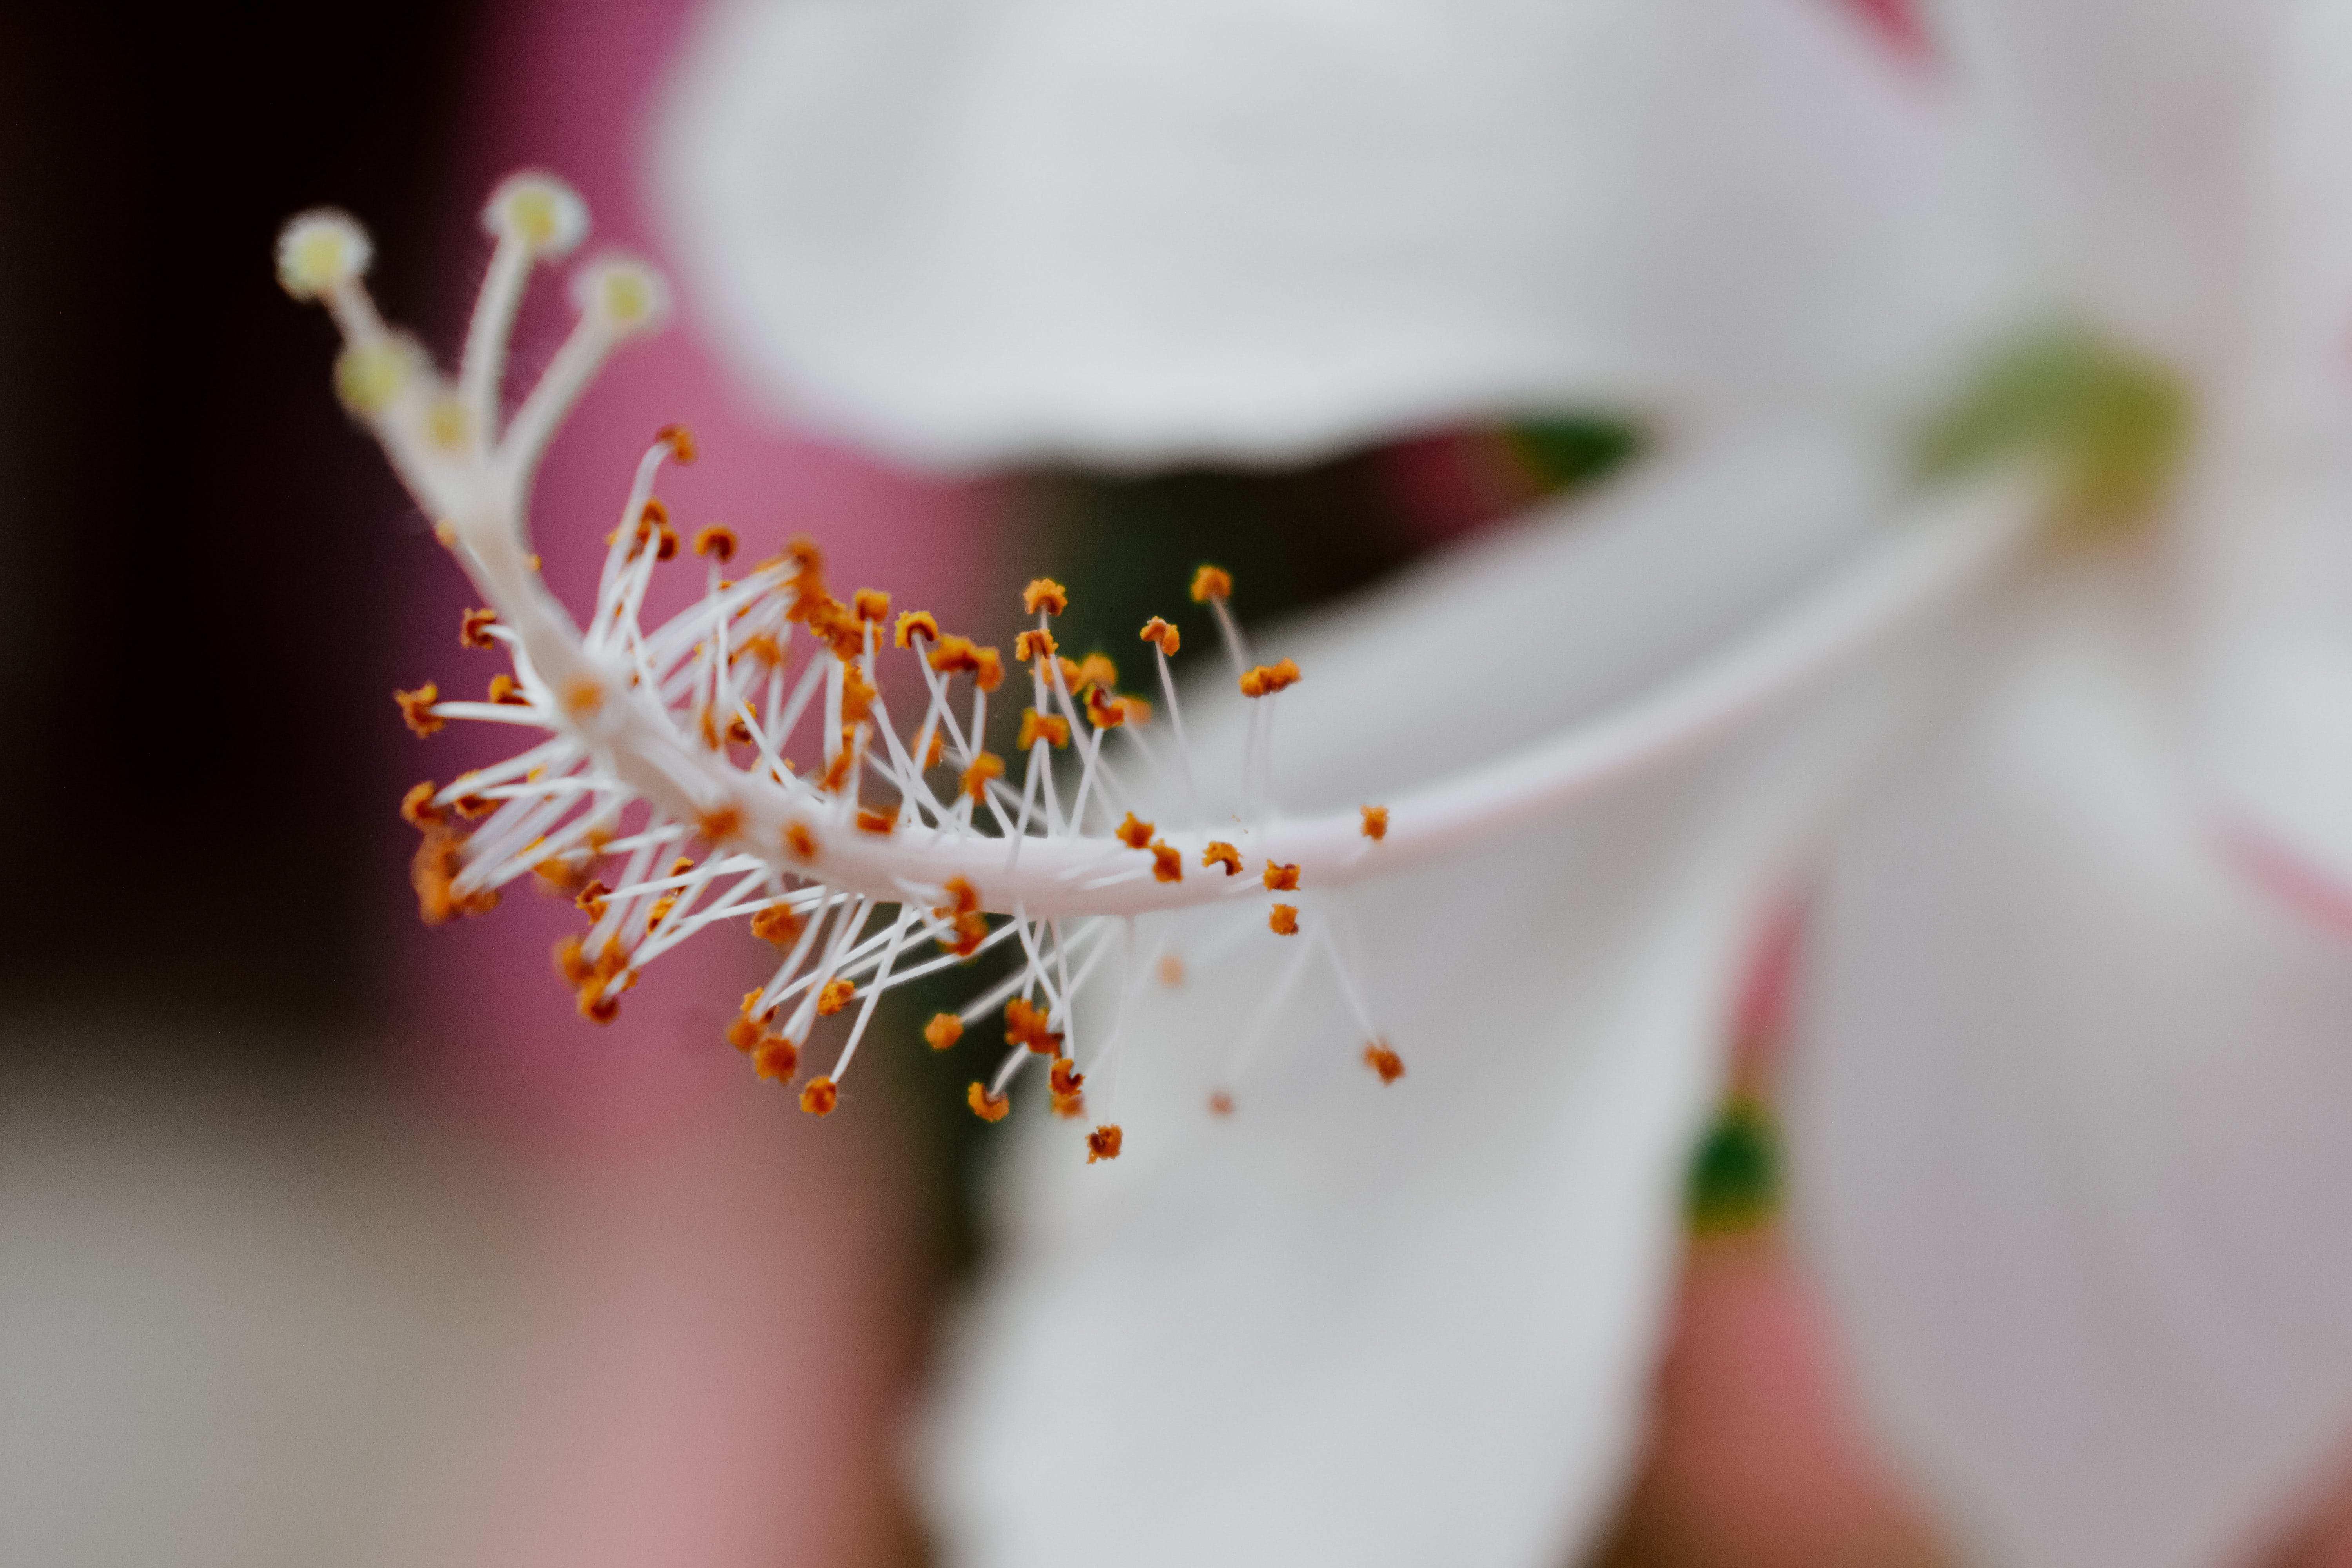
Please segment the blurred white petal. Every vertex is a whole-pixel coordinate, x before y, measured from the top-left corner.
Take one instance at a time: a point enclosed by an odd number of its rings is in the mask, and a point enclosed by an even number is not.
[[[2352,1196],[2341,1110],[2352,1101],[2352,955],[2248,886],[2201,809],[2152,592],[2120,574],[2090,573],[2048,588],[2000,633],[2000,665],[1981,698],[1841,847],[1818,906],[1799,1102],[1800,1196],[1881,1417],[1987,1561],[2034,1568],[2179,1568],[2223,1561],[2261,1543],[2345,1435],[2352,1408],[2352,1255],[2341,1243]]]
[[[1361,975],[1409,1076],[1384,1089],[1357,1060],[1362,1043],[1327,978],[1310,978],[1238,1083],[1228,1072],[1249,998],[1265,998],[1290,946],[1264,936],[1137,1003],[1119,1069],[1089,1079],[1089,1115],[1125,1122],[1128,1152],[1079,1179],[1076,1129],[1032,1121],[999,1194],[1004,1246],[958,1345],[926,1453],[936,1513],[956,1562],[981,1564],[1279,1563],[1559,1564],[1601,1523],[1631,1457],[1663,1293],[1676,1251],[1686,1152],[1716,1086],[1733,975],[1762,905],[1911,689],[1912,661],[1891,652],[1799,706],[1633,790],[1478,850],[1364,889],[1351,908]],[[1821,559],[1882,515],[1895,480],[1864,440],[1778,428],[1703,437],[1598,500],[1435,563],[1345,615],[1269,642],[1307,671],[1281,714],[1279,756],[1291,805],[1336,804],[1488,755],[1650,681],[1777,605]],[[1231,910],[1177,928],[1178,951],[1198,955]],[[1202,710],[1204,750],[1229,742],[1236,726]],[[1220,1086],[1239,1102],[1223,1121],[1203,1108]],[[1146,927],[1138,960],[1148,964],[1169,929]]]
[[[1999,291],[1963,99],[1894,58],[1832,5],[1766,0],[739,0],[715,8],[674,79],[658,158],[675,249],[720,346],[799,416],[921,460],[977,463],[1045,454],[1118,463],[1202,454],[1286,457],[1453,418],[1549,408],[1915,395],[1981,326]]]
[[[2245,188],[2243,160],[2279,19],[2297,0],[1946,0],[1928,5],[1953,89],[1973,101],[1999,147],[2003,220],[2031,260],[2045,305],[2082,310],[2189,365],[2208,365],[2236,324],[2231,298]]]
[[[2217,451],[2199,500],[2190,584],[2201,658],[2200,714],[2223,815],[2263,853],[2297,861],[2352,909],[2352,4],[2304,4],[2280,40],[2266,120],[2248,179],[2254,216],[2242,257],[2247,287],[2234,323],[2244,329],[2217,387]]]

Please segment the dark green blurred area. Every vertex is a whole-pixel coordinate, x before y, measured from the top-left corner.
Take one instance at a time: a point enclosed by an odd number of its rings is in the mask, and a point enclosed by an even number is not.
[[[1738,1091],[1726,1099],[1693,1156],[1686,1184],[1686,1225],[1693,1235],[1702,1237],[1753,1230],[1774,1219],[1780,1205],[1782,1164],[1779,1128],[1767,1102],[1750,1094]]]

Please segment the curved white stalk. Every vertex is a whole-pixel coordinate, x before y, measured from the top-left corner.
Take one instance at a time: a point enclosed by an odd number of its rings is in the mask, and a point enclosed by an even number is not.
[[[1105,835],[1032,837],[1009,869],[1000,841],[910,825],[886,837],[823,831],[814,860],[800,861],[782,848],[785,825],[810,813],[805,797],[698,754],[633,697],[614,714],[577,720],[578,739],[609,759],[614,773],[673,815],[689,818],[735,803],[744,812],[743,848],[795,875],[816,869],[832,887],[892,900],[905,885],[937,888],[956,876],[970,879],[991,913],[1023,909],[1034,919],[1162,912],[1262,890],[1255,878],[1197,874],[1202,852],[1213,838],[1233,842],[1247,860],[1276,858],[1301,865],[1303,883],[1331,889],[1407,867],[1656,772],[1727,731],[1769,714],[1775,705],[1939,603],[1980,584],[2029,533],[2038,508],[2032,489],[2001,485],[1933,497],[1846,566],[1752,634],[1673,679],[1542,742],[1389,801],[1385,837],[1368,840],[1358,810],[1162,834],[1189,868],[1181,882],[1141,878],[1099,885],[1100,872],[1150,866],[1148,855]],[[494,521],[468,569],[487,599],[521,633],[524,647],[541,669],[603,679],[536,579],[497,547],[508,531]]]

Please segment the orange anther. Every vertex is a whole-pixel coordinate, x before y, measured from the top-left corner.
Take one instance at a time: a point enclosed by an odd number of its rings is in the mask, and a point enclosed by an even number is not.
[[[950,902],[934,908],[933,913],[940,918],[979,910],[981,904],[977,890],[967,878],[959,875],[948,879],[940,887]]]
[[[1181,643],[1181,636],[1179,628],[1159,616],[1153,616],[1144,626],[1140,634],[1141,640],[1154,644],[1164,656],[1172,657],[1177,653]]]
[[[459,639],[461,647],[480,649],[491,649],[497,647],[497,640],[488,635],[488,628],[499,623],[496,611],[487,608],[467,609],[462,616]]]
[[[1139,850],[1149,847],[1156,826],[1151,823],[1140,821],[1131,810],[1115,831],[1115,836],[1129,847]]]
[[[844,1010],[856,994],[855,982],[844,977],[837,977],[829,981],[822,989],[816,1007],[819,1016],[831,1016]]]
[[[772,1034],[761,1037],[751,1054],[757,1077],[766,1080],[788,1082],[796,1073],[799,1063],[799,1047],[794,1042],[783,1035]]]
[[[855,592],[852,598],[853,614],[860,620],[878,623],[888,619],[891,599],[889,593],[878,589],[862,588]]]
[[[1379,805],[1363,805],[1361,809],[1361,831],[1363,836],[1376,842],[1384,839],[1389,825],[1389,808]]]
[[[1022,631],[1015,638],[1015,658],[1017,661],[1025,664],[1038,659],[1055,658],[1058,647],[1050,632],[1041,629]]]
[[[592,982],[589,985],[583,987],[578,994],[578,1011],[583,1017],[602,1025],[609,1024],[616,1018],[619,1011],[618,996],[608,994],[603,984]]]
[[[1229,573],[1214,566],[1203,565],[1198,569],[1191,585],[1191,598],[1196,603],[1227,599],[1232,593],[1233,580]]]
[[[1034,1053],[1051,1058],[1059,1056],[1063,1035],[1050,1030],[1050,1010],[1034,1006],[1024,998],[1015,997],[1006,1005],[1005,1015],[1007,1043],[1024,1047]]]
[[[858,763],[858,751],[852,735],[845,734],[845,743],[817,780],[815,787],[824,793],[837,794],[848,782]]]
[[[681,464],[689,465],[695,461],[698,454],[697,444],[689,429],[682,424],[665,425],[656,434],[656,441],[668,446],[675,460]]]
[[[1297,863],[1284,864],[1268,860],[1263,875],[1264,884],[1267,890],[1275,891],[1296,890],[1299,886],[1300,868]]]
[[[435,805],[436,786],[428,781],[415,785],[404,795],[400,808],[401,817],[412,826],[423,829],[446,823],[446,815],[442,808]]]
[[[1119,1156],[1123,1142],[1123,1131],[1118,1124],[1104,1124],[1087,1135],[1087,1163],[1091,1164],[1101,1160],[1113,1160]]]
[[[778,903],[761,910],[752,915],[749,928],[754,937],[779,946],[788,946],[799,939],[805,925],[803,918],[787,903]]]
[[[1066,589],[1053,579],[1041,577],[1031,582],[1024,590],[1023,599],[1025,613],[1056,615],[1066,613],[1068,600]]]
[[[1182,879],[1182,864],[1180,853],[1163,841],[1155,840],[1149,847],[1154,858],[1153,873],[1156,880],[1166,883],[1181,882]]]
[[[897,825],[897,814],[874,808],[862,807],[856,812],[856,826],[859,831],[877,836],[888,836]]]
[[[723,525],[712,524],[700,529],[694,536],[691,546],[698,556],[713,556],[720,564],[730,562],[739,548],[739,542],[733,531]]]
[[[1148,726],[1152,721],[1154,710],[1150,702],[1142,698],[1131,695],[1123,695],[1118,699],[1127,723],[1139,727]]]
[[[940,766],[943,755],[944,739],[944,729],[934,728],[920,765],[926,771]]]
[[[919,636],[935,644],[940,640],[940,634],[936,617],[927,611],[908,611],[898,617],[893,639],[895,646],[902,649],[910,647],[913,637]]]
[[[993,692],[1001,687],[1004,679],[1004,667],[999,651],[992,647],[978,649],[975,679],[978,689],[984,692]]]
[[[1181,956],[1171,952],[1161,956],[1157,966],[1157,974],[1161,985],[1173,989],[1181,985],[1185,978],[1185,964]]]
[[[1087,654],[1079,666],[1077,680],[1074,684],[1079,686],[1097,686],[1108,689],[1115,685],[1118,679],[1117,668],[1112,660],[1103,654],[1097,652]]]
[[[970,638],[960,636],[945,636],[932,638],[932,646],[926,656],[932,670],[944,674],[979,671],[979,647]]]
[[[1208,1108],[1212,1115],[1222,1118],[1230,1116],[1234,1109],[1234,1099],[1228,1092],[1219,1090],[1212,1093],[1208,1101]]]
[[[1301,673],[1294,660],[1286,658],[1272,666],[1259,665],[1240,677],[1240,689],[1244,696],[1255,698],[1275,694],[1297,682]]]
[[[1117,727],[1126,721],[1128,715],[1125,701],[1098,684],[1087,688],[1086,709],[1089,721],[1098,730]]]
[[[812,831],[805,824],[796,820],[788,823],[783,831],[782,837],[785,848],[797,858],[812,862],[818,855],[818,844]]]
[[[462,849],[467,835],[446,826],[427,828],[412,861],[412,882],[419,900],[420,915],[425,923],[437,924],[457,917],[484,914],[498,905],[500,897],[495,889],[478,889],[460,894],[453,884],[464,867]]]
[[[962,793],[977,803],[984,801],[988,782],[1003,776],[1006,768],[1003,759],[992,753],[983,752],[978,754],[971,764],[962,772],[960,787]]]
[[[964,1027],[957,1015],[943,1012],[935,1015],[926,1025],[923,1032],[925,1039],[933,1051],[942,1051],[951,1048],[961,1038]]]
[[[955,941],[941,943],[949,951],[960,956],[968,957],[976,952],[990,932],[986,916],[979,911],[968,911],[954,918]]]
[[[741,810],[731,805],[726,805],[699,814],[696,819],[698,832],[705,842],[714,847],[721,846],[733,839],[740,831],[742,824]]]
[[[990,1095],[982,1082],[974,1081],[968,1088],[967,1101],[971,1110],[983,1121],[992,1122],[1003,1120],[1009,1111],[1009,1097],[1003,1095]]]
[[[563,691],[563,702],[566,710],[576,718],[585,718],[602,707],[605,695],[601,685],[591,678],[583,677],[573,680]]]
[[[1297,910],[1296,907],[1286,903],[1277,903],[1272,906],[1269,917],[1269,929],[1276,934],[1286,936],[1296,934],[1298,930]]]
[[[855,662],[845,664],[843,669],[842,716],[845,731],[869,718],[877,691]]]
[[[1059,716],[1042,715],[1033,709],[1024,709],[1017,744],[1020,750],[1026,752],[1041,740],[1055,747],[1066,747],[1069,737],[1068,721]]]
[[[950,902],[932,908],[932,914],[936,919],[947,920],[951,918],[956,934],[953,940],[941,939],[941,946],[961,956],[968,956],[976,952],[988,934],[988,924],[976,890],[967,879],[958,875],[948,879],[941,887]]]
[[[800,1107],[804,1112],[820,1117],[829,1115],[836,1107],[838,1100],[838,1089],[830,1078],[821,1076],[811,1080],[804,1088],[800,1098]]]
[[[608,910],[607,900],[612,890],[601,880],[591,880],[575,895],[574,901],[576,907],[594,920],[601,920]]]
[[[565,936],[555,944],[552,956],[557,973],[569,984],[577,988],[593,977],[593,966],[583,957],[583,938],[575,933]]]
[[[509,675],[502,673],[493,676],[489,681],[487,700],[497,705],[530,706],[530,700],[517,681]]]
[[[395,690],[393,695],[406,725],[420,737],[430,736],[443,727],[446,721],[431,710],[438,700],[437,684],[428,681],[417,689],[406,691]]]
[[[1405,1068],[1399,1055],[1388,1047],[1384,1041],[1375,1040],[1365,1047],[1362,1060],[1376,1072],[1383,1084],[1391,1084],[1404,1076]]]
[[[1228,842],[1212,841],[1205,848],[1202,863],[1204,868],[1222,864],[1228,877],[1238,874],[1242,868],[1242,858],[1236,847]]]
[[[1074,1064],[1068,1058],[1057,1058],[1052,1064],[1050,1074],[1052,1111],[1055,1116],[1065,1119],[1074,1119],[1084,1113],[1084,1100],[1082,1087],[1085,1081],[1084,1075],[1076,1071]]]
[[[784,661],[784,655],[781,647],[772,637],[764,633],[758,633],[747,637],[736,651],[736,658],[751,658],[762,664],[771,667],[781,666]]]

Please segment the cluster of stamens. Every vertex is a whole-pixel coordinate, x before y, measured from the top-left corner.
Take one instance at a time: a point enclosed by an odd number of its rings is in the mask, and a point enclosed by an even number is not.
[[[413,877],[425,921],[487,912],[508,884],[527,878],[573,900],[589,923],[557,947],[556,966],[585,1018],[611,1021],[646,964],[702,931],[736,924],[779,951],[775,972],[743,998],[726,1037],[763,1079],[794,1082],[819,1022],[849,1015],[832,1067],[801,1085],[802,1109],[826,1115],[886,993],[1000,948],[1018,957],[1010,976],[922,1031],[933,1050],[951,1049],[983,1016],[1002,1012],[1007,1055],[968,1091],[971,1110],[992,1122],[1007,1114],[1010,1084],[1032,1057],[1045,1060],[1053,1114],[1076,1120],[1087,1110],[1073,1002],[1090,983],[1104,984],[1113,1023],[1087,1046],[1097,1076],[1144,976],[1180,985],[1186,966],[1171,949],[1139,961],[1137,917],[1248,893],[1245,859],[1261,861],[1264,891],[1298,894],[1331,834],[1292,834],[1270,808],[1264,763],[1275,696],[1301,679],[1293,660],[1251,666],[1228,606],[1230,574],[1204,566],[1191,591],[1218,621],[1243,695],[1256,700],[1238,790],[1213,798],[1185,736],[1171,661],[1181,644],[1176,626],[1155,616],[1139,632],[1156,667],[1159,701],[1118,690],[1118,666],[1101,652],[1067,657],[1053,631],[1069,595],[1050,578],[1030,583],[1011,658],[873,589],[836,595],[816,547],[803,538],[731,576],[741,546],[733,530],[706,525],[685,543],[656,487],[666,464],[696,460],[690,434],[666,428],[644,455],[606,551],[593,613],[577,626],[546,592],[524,534],[521,501],[547,437],[609,348],[658,313],[659,280],[625,262],[587,268],[580,327],[514,415],[501,417],[506,338],[530,261],[567,250],[585,224],[575,197],[544,176],[520,176],[500,188],[485,216],[498,245],[457,378],[446,380],[415,342],[383,327],[363,289],[365,237],[341,214],[306,214],[280,240],[280,279],[294,295],[325,300],[346,337],[337,380],[488,604],[460,617],[459,644],[510,657],[477,701],[445,696],[433,681],[394,694],[403,719],[422,737],[456,720],[524,727],[543,736],[504,762],[409,791],[401,811],[422,833]],[[1265,912],[1273,933],[1308,936],[1369,1037],[1376,1034],[1337,943],[1291,901]],[[656,628],[640,617],[656,571],[699,561],[700,599]],[[1181,784],[1195,817],[1226,826],[1165,833],[1144,816],[1138,775]],[[1028,681],[1011,760],[986,749],[992,702],[1017,669]],[[882,662],[900,654],[924,695],[912,724],[893,721]],[[1389,832],[1386,808],[1364,806],[1340,862],[1351,873]],[[1088,1163],[1118,1156],[1122,1129],[1104,1121],[1087,1135]]]

